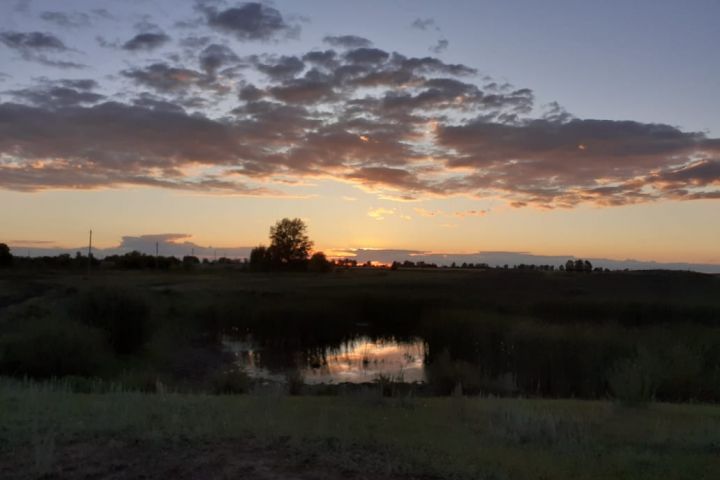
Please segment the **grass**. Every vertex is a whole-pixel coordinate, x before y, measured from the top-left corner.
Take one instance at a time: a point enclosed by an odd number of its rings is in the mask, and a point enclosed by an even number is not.
[[[144,454],[144,464],[152,464],[154,454],[185,467],[197,450],[200,457],[228,445],[259,446],[271,453],[270,464],[292,451],[292,462],[328,465],[338,479],[347,471],[381,479],[393,476],[506,479],[720,479],[720,406],[695,402],[720,400],[720,277],[687,273],[637,272],[583,275],[513,271],[347,271],[325,274],[249,274],[199,269],[193,272],[140,272],[96,271],[90,279],[68,272],[7,271],[0,274],[0,375],[14,375],[15,380],[0,378],[0,478],[35,478],[54,474],[71,457],[76,446],[117,440],[128,456]],[[303,358],[362,334],[378,338],[422,338],[427,348],[427,371],[432,385],[416,390],[390,376],[380,377],[375,384],[356,388],[335,387],[329,396],[311,396],[298,370],[287,369],[288,387],[262,386],[233,369],[218,347],[219,334],[231,328],[252,332],[263,347],[264,362]],[[110,302],[102,300],[89,311],[79,308],[96,291],[110,292],[120,305],[136,306],[115,317],[102,309]],[[22,381],[24,374],[40,378],[64,375],[59,381]],[[103,477],[86,469],[80,464],[78,473]],[[684,401],[680,404],[661,403],[658,399]],[[165,473],[150,471],[145,475],[162,477]],[[489,391],[507,398],[487,397]]]
[[[252,274],[216,269],[199,269],[193,272],[97,271],[89,278],[70,272],[16,270],[0,272],[0,375],[48,377],[62,374],[96,376],[151,390],[157,379],[175,387],[186,385],[188,390],[215,390],[213,375],[229,366],[218,345],[223,331],[251,332],[263,351],[261,360],[270,368],[300,369],[327,348],[335,348],[361,334],[373,338],[422,339],[426,345],[435,392],[448,394],[460,383],[465,393],[521,394],[550,397],[605,398],[610,395],[669,401],[720,401],[720,277],[683,272],[625,272],[578,275],[559,272],[438,270],[434,271],[401,271],[353,270],[324,274]],[[97,361],[72,363],[76,352],[94,351]],[[69,361],[62,363],[45,361],[54,353]],[[47,345],[46,352],[26,348],[38,344]],[[649,388],[633,384],[643,380]],[[58,340],[38,342],[48,336]]]
[[[5,381],[0,386],[0,455],[6,458],[32,445],[33,457],[26,463],[46,472],[53,470],[54,450],[69,442],[98,438],[173,444],[181,439],[192,444],[250,439],[254,443],[271,446],[280,441],[294,451],[350,472],[438,476],[443,478],[552,479],[685,479],[720,478],[720,407],[707,405],[678,405],[654,403],[640,409],[603,401],[504,399],[472,397],[389,399],[365,393],[334,397],[288,396],[279,392],[233,396],[220,396],[121,392],[80,394],[71,393],[60,385]]]

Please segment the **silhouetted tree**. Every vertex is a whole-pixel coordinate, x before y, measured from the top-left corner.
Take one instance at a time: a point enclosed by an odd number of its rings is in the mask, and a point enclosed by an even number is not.
[[[565,265],[565,269],[567,272],[571,272],[575,271],[575,262],[572,260],[568,260]]]
[[[269,249],[261,244],[260,246],[253,248],[250,253],[249,266],[251,271],[266,271],[270,270],[271,261]]]
[[[308,228],[303,221],[298,218],[292,219],[284,218],[271,227],[270,232],[270,236],[271,244],[269,248],[272,261],[274,266],[281,268],[299,268],[305,266],[308,258],[309,252],[313,245],[306,233]]]
[[[184,256],[182,260],[183,266],[188,269],[192,268],[195,266],[200,264],[200,259],[196,256],[188,255],[190,256]]]
[[[330,271],[331,267],[330,263],[323,252],[317,252],[312,255],[308,264],[308,270],[312,272],[323,273]]]
[[[589,260],[585,260],[584,263],[584,272],[589,273],[591,273],[593,269],[591,262]]]
[[[5,243],[0,243],[0,267],[4,267],[12,265],[13,257],[10,252],[10,248]]]

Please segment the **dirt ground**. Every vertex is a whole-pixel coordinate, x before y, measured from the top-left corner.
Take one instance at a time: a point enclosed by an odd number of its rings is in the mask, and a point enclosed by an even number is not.
[[[344,469],[324,460],[318,454],[301,454],[279,443],[272,446],[255,446],[251,440],[222,442],[216,441],[199,442],[177,441],[171,443],[100,440],[94,441],[76,441],[52,447],[25,446],[9,450],[0,450],[0,478],[7,480],[50,479],[112,479],[174,479],[187,480],[243,479],[274,480],[367,479],[416,478],[409,476],[391,476],[376,472],[365,475],[353,470]]]

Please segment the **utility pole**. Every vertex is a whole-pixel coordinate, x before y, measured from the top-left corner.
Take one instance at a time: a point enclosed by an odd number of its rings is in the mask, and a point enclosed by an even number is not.
[[[92,229],[90,229],[89,234],[88,255],[88,260],[87,273],[88,277],[90,276],[92,259]]]

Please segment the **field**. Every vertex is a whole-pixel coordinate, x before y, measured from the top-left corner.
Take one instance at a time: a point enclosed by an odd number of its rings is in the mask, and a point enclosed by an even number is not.
[[[84,272],[13,270],[0,273],[0,438],[2,478],[34,478],[48,473],[63,478],[125,478],[173,476],[179,478],[338,478],[350,475],[360,478],[718,478],[720,465],[720,363],[720,277],[683,272],[621,272],[582,274],[510,270],[408,270],[352,269],[323,274],[253,274],[230,269],[200,268],[167,272],[96,270],[88,279]],[[322,361],[332,349],[356,337],[423,340],[426,382],[406,385],[400,376],[383,377],[362,385],[306,385],[301,370]],[[286,376],[282,383],[250,379],[222,347],[224,338],[251,333],[261,351],[258,361]]]
[[[90,394],[70,393],[59,386],[5,383],[0,390],[1,459],[0,468],[3,478],[30,478],[53,472],[59,478],[209,478],[347,478],[475,478],[594,479],[717,478],[720,473],[720,408],[714,406],[654,404],[640,408],[623,406],[604,401],[471,398],[385,398],[372,392],[332,397],[288,396],[270,393],[235,396],[124,393]]]

